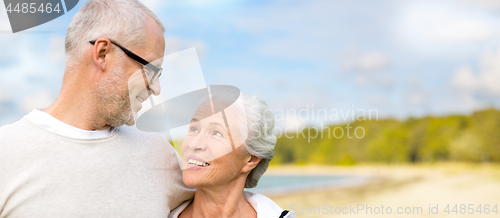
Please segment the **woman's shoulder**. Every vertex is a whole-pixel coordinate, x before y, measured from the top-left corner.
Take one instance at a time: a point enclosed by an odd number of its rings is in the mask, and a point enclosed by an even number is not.
[[[293,212],[283,210],[282,208],[269,198],[261,194],[246,191],[244,192],[245,198],[255,210],[257,213],[257,217],[260,218],[294,218],[295,216]]]

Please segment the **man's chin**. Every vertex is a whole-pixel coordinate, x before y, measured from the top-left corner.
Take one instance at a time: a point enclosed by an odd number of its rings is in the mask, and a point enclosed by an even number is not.
[[[129,112],[120,114],[116,114],[115,116],[109,117],[108,116],[107,122],[110,126],[117,127],[124,125],[126,125],[131,126],[135,124],[137,119],[135,118],[137,115],[134,116],[134,113],[130,111]]]
[[[128,125],[130,126],[135,124],[137,122],[138,118],[138,112],[134,111],[132,111],[131,116],[131,118],[130,123],[133,123],[131,124],[126,124]]]
[[[125,125],[130,126],[132,126],[137,122],[133,119],[130,120],[125,123]]]
[[[128,117],[129,119],[126,120],[124,124],[130,126],[131,126],[135,125],[138,118],[137,116],[137,112],[131,111]]]

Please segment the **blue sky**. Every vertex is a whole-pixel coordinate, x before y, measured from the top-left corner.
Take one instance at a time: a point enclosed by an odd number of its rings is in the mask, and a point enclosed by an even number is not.
[[[299,110],[308,108],[344,111],[377,109],[381,117],[391,117],[402,119],[413,116],[464,114],[486,107],[500,107],[500,2],[491,0],[348,0],[308,1],[280,0],[276,1],[196,0],[174,1],[147,0],[143,2],[155,12],[166,27],[166,55],[192,47],[196,48],[205,79],[208,84],[228,84],[264,98],[273,110]],[[55,20],[23,32],[12,34],[5,9],[0,10],[0,126],[16,121],[35,107],[46,107],[56,98],[59,91],[64,70],[64,35],[68,24],[76,11],[86,1],[80,1],[76,8]],[[316,125],[321,122],[332,123],[344,121],[293,117],[288,116],[285,120],[279,120],[278,125]]]

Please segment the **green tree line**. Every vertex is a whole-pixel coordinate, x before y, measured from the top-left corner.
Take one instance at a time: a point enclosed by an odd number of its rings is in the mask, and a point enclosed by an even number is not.
[[[405,163],[451,161],[474,162],[500,162],[500,111],[494,108],[475,112],[469,116],[461,115],[455,115],[443,117],[437,117],[429,116],[421,118],[409,118],[403,121],[392,119],[387,119],[375,121],[356,121],[348,125],[352,127],[350,139],[345,133],[343,137],[336,137],[331,133],[336,127],[346,129],[348,124],[329,126],[321,130],[316,130],[312,128],[306,128],[299,132],[286,135],[294,137],[286,137],[282,134],[278,139],[275,149],[275,154],[271,164],[311,164],[352,165],[359,163]],[[364,136],[357,138],[352,136],[352,130],[360,126],[364,131]],[[358,136],[362,133],[359,128]]]

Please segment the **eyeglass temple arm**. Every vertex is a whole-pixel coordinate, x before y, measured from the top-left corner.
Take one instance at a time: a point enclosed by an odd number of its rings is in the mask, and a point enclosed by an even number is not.
[[[117,43],[114,42],[110,40],[110,42],[114,44],[124,51],[128,56],[142,64],[149,67],[150,68],[156,72],[160,71],[160,68],[159,68],[155,66],[149,62],[138,56],[127,49],[123,47]],[[96,41],[97,40],[92,40],[88,42],[94,45]]]

